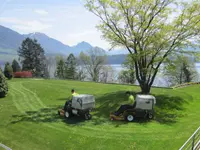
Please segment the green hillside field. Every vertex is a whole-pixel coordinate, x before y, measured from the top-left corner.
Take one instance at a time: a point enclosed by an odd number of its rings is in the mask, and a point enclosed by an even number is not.
[[[126,104],[127,98],[124,93],[128,90],[135,92],[140,92],[139,87],[135,86],[117,85],[61,80],[45,80],[23,79],[14,79],[9,82],[9,93],[6,98],[0,99],[0,143],[1,143],[15,150],[82,150],[157,150],[178,150],[183,144],[200,125],[200,121],[199,117],[200,113],[200,85],[196,85],[178,89],[173,89],[153,88],[151,92],[156,96],[157,102],[155,110],[156,114],[155,119],[151,121],[141,120],[129,123],[125,121],[109,121],[109,113],[117,109],[122,104]],[[96,102],[96,109],[92,112],[93,116],[92,120],[86,121],[76,116],[67,120],[57,115],[57,110],[63,106],[73,87],[80,94],[91,94],[95,96]]]

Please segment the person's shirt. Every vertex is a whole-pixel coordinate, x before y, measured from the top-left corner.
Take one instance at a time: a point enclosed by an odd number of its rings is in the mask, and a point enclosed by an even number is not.
[[[74,92],[69,98],[69,100],[72,100],[73,96],[80,95],[78,93]]]
[[[134,103],[134,96],[132,95],[130,95],[128,99],[129,102],[132,106]]]
[[[74,96],[79,95],[79,94],[75,92],[71,95]]]

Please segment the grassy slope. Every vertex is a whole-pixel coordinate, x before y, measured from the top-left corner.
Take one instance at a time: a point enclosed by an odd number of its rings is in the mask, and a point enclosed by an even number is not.
[[[194,86],[176,90],[166,89],[152,89],[152,93],[156,95],[157,99],[156,113],[156,120],[149,122],[139,122],[129,123],[117,121],[113,122],[109,121],[109,112],[114,110],[123,103],[126,103],[126,97],[124,97],[124,91],[129,90],[139,91],[139,88],[133,86],[111,85],[70,81],[52,80],[45,80],[41,81],[31,80],[16,80],[16,79],[9,82],[10,91],[8,96],[4,99],[0,99],[0,142],[16,150],[34,149],[36,150],[43,149],[67,149],[122,149],[126,150],[133,149],[145,150],[152,149],[171,149],[169,150],[177,149],[182,145],[200,124],[199,118],[200,110],[200,97],[198,93],[200,86]],[[91,121],[85,121],[76,117],[66,121],[56,115],[58,108],[65,103],[65,99],[70,93],[71,88],[75,88],[78,93],[87,93],[95,95],[97,108]]]

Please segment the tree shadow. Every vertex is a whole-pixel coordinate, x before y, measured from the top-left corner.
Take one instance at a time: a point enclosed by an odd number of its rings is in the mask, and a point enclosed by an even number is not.
[[[177,96],[161,95],[157,94],[153,96],[157,97],[156,98],[156,103],[154,111],[155,112],[155,116],[154,120],[160,123],[165,124],[169,124],[176,123],[178,118],[182,117],[184,116],[183,112],[184,108],[184,104],[187,104],[188,102],[182,98]],[[121,91],[119,92],[106,94],[98,98],[97,99],[97,106],[96,110],[94,114],[95,115],[99,118],[103,118],[102,121],[109,117],[110,112],[112,112],[116,110],[120,107],[121,104],[125,104],[128,103],[128,99],[123,91]],[[147,123],[150,121],[149,120],[141,118],[142,119],[139,118],[134,122],[139,123]],[[137,96],[135,95],[140,93],[132,92],[133,96]],[[98,124],[99,124],[97,120],[95,123]],[[124,122],[122,121],[121,121],[119,122]]]
[[[184,99],[178,96],[160,95],[155,95],[156,99],[155,114],[155,120],[161,123],[167,124],[176,123],[178,118],[182,117],[185,115],[183,114],[185,107],[184,109],[184,104],[188,104],[188,102]]]
[[[97,107],[95,111],[95,114],[97,117],[101,117],[105,118],[109,117],[110,112],[112,112],[116,110],[120,107],[121,104],[125,104],[128,103],[128,98],[125,93],[125,91],[122,91],[118,92],[108,93],[104,95],[103,95],[100,97],[96,98],[97,103]],[[136,93],[134,92],[132,92],[132,93],[135,98]]]
[[[32,122],[36,123],[45,122],[51,123],[52,122],[57,122],[61,121],[61,119],[56,112],[58,112],[55,110],[57,110],[61,107],[59,106],[53,106],[55,107],[43,108],[42,109],[35,111],[26,111],[25,114],[21,115],[14,115],[11,117],[15,118],[15,121],[10,122],[13,124],[21,122]]]
[[[43,108],[36,111],[26,111],[25,114],[21,115],[12,115],[12,116],[14,119],[15,120],[11,122],[11,124],[15,124],[21,122],[26,122],[43,123],[49,123],[58,122],[62,122],[73,125],[78,125],[86,120],[82,119],[84,118],[79,117],[75,117],[75,116],[68,119],[67,119],[63,116],[59,116],[58,114],[58,110],[63,108],[63,106],[61,105],[55,105],[47,108]]]
[[[125,121],[110,121],[109,114],[119,108],[121,104],[125,104],[128,103],[128,98],[125,94],[125,91],[118,91],[120,92],[107,93],[107,94],[96,97],[96,109],[90,113],[94,116],[89,121],[90,123],[94,125],[101,125],[105,123],[109,123],[115,127],[125,124],[129,123]],[[156,121],[163,124],[170,124],[174,123],[181,117],[183,117],[184,104],[188,102],[182,98],[177,96],[159,95],[153,95],[156,97],[155,116],[155,121]],[[84,118],[76,116],[74,116],[66,120],[63,116],[59,116],[57,112],[60,109],[64,107],[60,105],[55,105],[50,107],[41,109],[36,111],[28,111],[23,115],[14,115],[12,116],[15,121],[10,122],[13,124],[21,122],[31,122],[38,123],[42,122],[46,123],[57,122],[63,122],[70,125],[81,125],[85,122]],[[143,124],[149,122],[149,120],[141,119],[135,121],[135,123],[139,123]],[[137,93],[133,92],[134,97]]]

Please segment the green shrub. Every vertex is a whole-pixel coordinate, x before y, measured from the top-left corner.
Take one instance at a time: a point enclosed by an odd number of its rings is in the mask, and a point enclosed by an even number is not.
[[[12,79],[13,75],[13,69],[9,63],[8,62],[5,64],[4,73],[5,77],[9,79],[9,80]]]
[[[1,68],[0,70],[0,98],[5,97],[8,92],[8,85],[6,81],[6,79],[3,73],[2,72]]]

